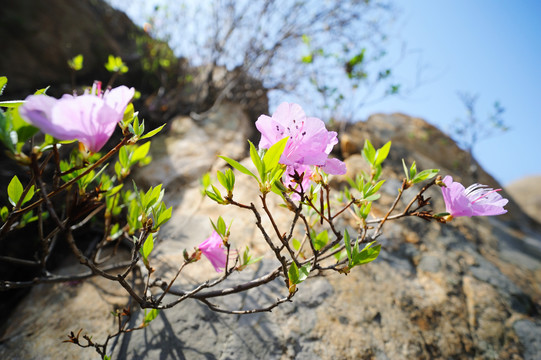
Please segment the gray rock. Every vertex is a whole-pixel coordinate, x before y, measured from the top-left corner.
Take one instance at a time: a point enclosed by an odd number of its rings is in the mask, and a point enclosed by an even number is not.
[[[514,323],[513,327],[519,338],[521,342],[524,346],[524,360],[534,360],[539,359],[541,352],[541,323],[538,321],[535,322],[530,320],[519,320]]]

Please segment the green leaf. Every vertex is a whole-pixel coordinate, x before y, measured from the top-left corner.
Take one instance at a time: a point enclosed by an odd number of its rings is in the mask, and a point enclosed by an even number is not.
[[[257,176],[252,173],[252,172],[242,165],[236,161],[232,159],[225,156],[218,156],[221,158],[234,168],[243,173],[247,175],[249,175],[253,177],[257,180],[258,180]]]
[[[210,172],[209,174],[208,172],[204,174],[203,175],[200,180],[200,183],[203,188],[206,189],[210,186],[211,182]]]
[[[281,156],[285,149],[289,137],[285,137],[271,146],[267,151],[264,156],[263,160],[265,167],[266,171],[273,171],[277,166]]]
[[[160,227],[162,225],[170,219],[172,215],[172,207],[170,207],[160,213],[156,222],[155,227],[156,228]]]
[[[227,170],[226,168],[225,175],[227,180],[228,186],[229,191],[233,191],[235,183],[235,176],[232,170],[228,168]]]
[[[270,184],[272,185],[277,184],[277,181],[282,178],[283,175],[286,169],[285,166],[278,166],[274,168],[270,175]]]
[[[309,64],[313,62],[313,58],[312,54],[307,55],[303,56],[302,55],[301,61],[306,64]]]
[[[410,168],[409,173],[409,178],[412,179],[416,176],[417,172],[416,163],[414,160]]]
[[[368,263],[375,260],[378,256],[381,250],[381,244],[379,244],[373,247],[370,247],[376,242],[374,241],[367,244],[366,245],[360,253],[356,254],[356,255],[354,259],[354,265],[359,265],[363,264]]]
[[[309,263],[304,264],[299,270],[299,276],[298,283],[300,283],[304,281],[309,275],[311,268],[311,264]]]
[[[249,141],[250,147],[250,156],[252,160],[253,163],[258,171],[259,174],[262,182],[266,181],[265,176],[265,164],[261,159],[254,145],[251,141]]]
[[[154,246],[153,234],[152,233],[148,235],[141,249],[141,253],[142,253],[144,259],[148,261],[148,257],[152,251]]]
[[[375,149],[369,140],[366,140],[362,152],[362,154],[366,161],[373,165],[374,165],[376,152]]]
[[[424,170],[417,174],[412,180],[413,183],[417,183],[425,180],[430,179],[434,177],[439,173],[439,169],[426,169],[428,170]]]
[[[370,185],[370,187],[362,194],[364,195],[363,198],[365,199],[373,195],[378,192],[381,187],[385,181],[386,180],[380,180],[379,182],[374,185]],[[370,184],[369,182],[368,184]]]
[[[125,124],[129,124],[132,120],[136,120],[134,118],[134,107],[132,103],[130,102],[127,106],[124,112],[122,122]],[[141,135],[136,132],[135,131],[135,135]],[[139,128],[139,126],[137,126],[137,131]]]
[[[10,101],[4,101],[0,102],[0,107],[11,108],[18,107],[25,103],[23,102],[25,101],[17,100],[14,100]]]
[[[363,48],[360,53],[351,58],[347,63],[351,68],[357,65],[362,63],[364,59],[365,49]]]
[[[108,196],[112,196],[119,192],[122,189],[123,185],[124,184],[120,184],[116,186],[109,190],[108,190],[107,194]]]
[[[82,69],[83,67],[83,62],[84,58],[82,54],[79,54],[73,58],[68,60],[68,63],[69,67],[75,71],[78,71]]]
[[[391,145],[391,141],[388,141],[384,146],[377,150],[375,157],[375,164],[376,166],[381,164],[387,157],[388,156]]]
[[[14,176],[10,182],[8,186],[8,195],[10,203],[14,206],[16,206],[24,190],[22,185],[17,176]]]
[[[36,186],[32,185],[25,196],[25,197],[21,203],[21,205],[22,205],[31,200],[35,192],[35,187]]]
[[[372,204],[372,202],[368,202],[368,203],[362,205],[360,209],[360,216],[365,219],[366,219],[370,212]]]
[[[47,88],[42,88],[35,91],[34,94],[35,95],[45,95],[48,90],[51,87],[49,86],[45,87]]]
[[[150,140],[142,145],[137,147],[133,152],[131,156],[130,163],[131,164],[129,165],[134,164],[143,159],[146,157],[149,151],[151,143]]]
[[[402,157],[402,162],[403,168],[406,178],[409,182],[410,179],[409,174],[409,172],[405,163],[404,159]]]
[[[353,265],[352,253],[351,246],[350,237],[348,232],[346,228],[344,231],[344,237],[345,249],[347,253],[349,267],[352,267]]]
[[[209,191],[210,190],[205,190],[205,194],[210,198],[216,202],[220,204],[222,204],[224,203],[224,199],[221,196]]]
[[[288,271],[288,277],[291,285],[292,284],[298,284],[299,282],[299,270],[295,262],[292,262]]]
[[[9,209],[5,206],[3,206],[0,210],[0,216],[1,220],[5,222],[6,221],[9,214]]]
[[[112,55],[109,55],[108,60],[109,61],[105,64],[105,68],[110,72],[116,73],[117,72],[121,73],[125,73],[128,71],[128,67],[125,65],[121,58],[122,57],[116,57]]]
[[[217,172],[217,176],[218,180],[223,187],[228,191],[229,191],[233,190],[229,188],[229,185],[228,180],[225,174],[218,170]]]
[[[2,95],[4,90],[6,86],[8,81],[7,77],[3,76],[1,76],[0,79],[0,96]]]
[[[293,248],[297,251],[300,249],[301,243],[300,241],[294,238],[292,240],[292,244]]]
[[[122,146],[119,152],[119,161],[123,168],[129,168],[129,157],[128,150],[126,146]]]
[[[323,231],[313,238],[313,242],[314,248],[315,250],[319,250],[323,248],[328,243],[329,239],[327,230],[325,230]]]
[[[147,313],[146,309],[145,311],[144,322],[145,325],[149,323],[155,319],[159,313],[159,310],[157,309],[152,309]]]
[[[290,281],[290,284],[299,284],[305,280],[308,276],[311,269],[311,264],[309,263],[306,264],[299,269],[294,261],[292,263],[288,271],[288,277]]]
[[[245,257],[245,259],[242,265],[245,266],[247,266],[256,263],[260,261],[265,257],[263,256],[262,256],[252,259],[251,256],[246,255]],[[248,251],[248,247],[247,246],[246,251]],[[246,252],[244,253],[246,254]]]
[[[163,129],[163,128],[166,124],[163,125],[149,132],[141,137],[140,136],[140,140],[144,139],[149,138],[155,135]]]
[[[217,223],[217,232],[222,235],[225,236],[226,234],[226,226],[225,222],[221,216],[219,216]]]
[[[211,184],[211,187],[215,194],[223,201],[223,198],[220,192],[215,186]]]
[[[363,200],[370,201],[374,201],[380,198],[381,196],[381,194],[374,194],[370,196],[364,198]]]

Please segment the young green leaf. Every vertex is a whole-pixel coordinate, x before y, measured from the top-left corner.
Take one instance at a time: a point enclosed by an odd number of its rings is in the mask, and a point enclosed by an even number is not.
[[[375,149],[369,140],[366,140],[362,152],[362,154],[366,161],[371,164],[374,165],[376,153]]]
[[[205,190],[205,194],[211,199],[218,203],[219,204],[224,204],[224,200],[219,193],[217,194],[208,190]]]
[[[234,168],[243,173],[247,175],[249,175],[253,177],[257,180],[258,180],[257,176],[252,173],[252,172],[242,165],[236,161],[232,159],[225,156],[218,156],[221,158]]]
[[[222,235],[225,236],[226,234],[226,226],[225,222],[221,216],[219,216],[217,223],[217,232]]]
[[[391,145],[391,141],[389,141],[381,148],[376,151],[374,164],[375,166],[379,165],[387,158]]]
[[[170,219],[172,215],[172,207],[170,207],[160,213],[156,222],[155,227],[156,228],[160,227],[162,225]]]
[[[277,165],[289,139],[289,137],[285,137],[271,146],[267,151],[264,156],[263,161],[264,162],[266,171],[270,171],[274,170]]]
[[[149,138],[155,135],[162,130],[165,125],[164,123],[163,125],[151,131],[139,138],[141,140]]]
[[[229,188],[229,184],[225,174],[218,170],[217,172],[217,176],[218,180],[223,187],[228,191],[229,191],[233,190]]]
[[[308,263],[304,265],[299,269],[294,261],[292,263],[288,271],[288,277],[290,281],[290,284],[299,284],[305,280],[308,276],[311,269],[311,265],[312,264]]]
[[[5,206],[3,206],[0,210],[0,217],[2,221],[6,221],[9,214],[9,211],[7,207]]]
[[[129,168],[129,156],[128,151],[126,146],[122,146],[119,152],[119,161],[123,168]]]
[[[402,163],[405,176],[406,176],[406,180],[408,181],[410,180],[409,173],[409,172],[405,163],[404,159],[402,159]]]
[[[25,197],[21,203],[21,205],[23,205],[27,202],[31,200],[35,192],[35,187],[36,186],[32,185],[25,196]]]
[[[253,163],[258,171],[259,175],[260,175],[261,181],[265,182],[265,164],[261,159],[254,145],[251,141],[249,141],[250,147],[250,156]]]
[[[314,249],[318,251],[319,250],[326,246],[329,240],[328,234],[327,230],[325,230],[320,233],[316,235],[313,239],[313,241]]]
[[[146,325],[155,319],[159,313],[159,310],[157,309],[151,309],[147,314],[147,310],[145,308],[144,324]]]
[[[145,158],[147,155],[149,151],[151,143],[150,141],[149,141],[140,146],[137,146],[136,148],[133,152],[130,159],[130,166]]]
[[[148,260],[148,258],[154,247],[153,235],[152,233],[148,235],[141,249],[141,254],[142,252],[143,257],[147,262]]]
[[[14,176],[10,182],[8,186],[8,196],[10,203],[14,206],[16,206],[24,190],[22,185],[17,176]]]
[[[410,168],[409,174],[409,178],[412,179],[416,176],[417,172],[416,163],[414,160]]]
[[[0,79],[0,96],[2,95],[8,81],[7,77],[3,76],[1,76]]]
[[[71,59],[68,60],[68,64],[71,69],[75,71],[78,71],[82,69],[83,67],[83,62],[84,58],[82,54],[79,54],[77,55]]]
[[[346,228],[344,231],[344,237],[345,249],[347,253],[349,267],[352,267],[353,265],[352,252],[350,238],[350,237],[348,232]]]
[[[306,263],[306,264],[302,266],[299,270],[299,274],[298,283],[300,283],[304,281],[309,275],[311,268],[311,263]]]
[[[381,250],[381,244],[379,244],[373,247],[370,247],[376,242],[374,241],[369,243],[364,247],[362,251],[354,255],[354,265],[359,265],[363,264],[368,263],[375,260],[378,256]]]
[[[418,173],[412,180],[413,183],[418,183],[422,181],[430,179],[434,177],[439,173],[439,169],[426,169],[428,170],[424,170]]]

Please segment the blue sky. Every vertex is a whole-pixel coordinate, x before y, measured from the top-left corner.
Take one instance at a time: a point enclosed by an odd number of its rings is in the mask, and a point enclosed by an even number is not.
[[[375,112],[402,112],[412,116],[421,117],[445,131],[449,130],[451,122],[465,115],[465,110],[457,96],[457,90],[480,94],[476,111],[481,119],[491,111],[494,101],[499,100],[506,110],[504,117],[511,130],[481,141],[473,152],[476,158],[486,170],[504,185],[526,175],[541,174],[541,100],[541,20],[541,1],[528,0],[522,1],[458,0],[452,1],[411,0],[397,3],[402,9],[395,31],[414,55],[394,70],[405,81],[412,81],[419,57],[426,66],[424,72],[425,84],[404,98],[390,98],[361,110],[361,119]]]
[[[528,175],[541,175],[541,160],[537,157],[541,152],[541,103],[538,98],[541,94],[541,1],[535,0],[508,1],[474,0],[435,1],[431,0],[396,0],[395,5],[399,10],[396,23],[389,36],[397,51],[404,42],[411,55],[393,69],[400,82],[407,85],[414,83],[419,62],[425,64],[423,72],[424,84],[405,96],[390,98],[362,108],[356,114],[356,118],[364,119],[376,112],[390,113],[399,112],[422,118],[435,125],[445,132],[449,132],[451,122],[466,115],[465,109],[456,93],[461,91],[479,95],[476,111],[480,119],[484,119],[492,111],[494,102],[499,101],[506,110],[504,118],[511,130],[480,141],[474,150],[474,155],[481,165],[503,185]],[[140,25],[143,21],[144,7],[126,7],[124,1],[108,0],[124,8]],[[150,14],[153,4],[163,3],[168,4],[168,0],[152,0],[144,2],[146,12]]]

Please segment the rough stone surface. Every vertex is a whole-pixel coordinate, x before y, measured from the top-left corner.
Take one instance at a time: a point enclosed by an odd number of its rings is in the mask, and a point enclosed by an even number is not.
[[[507,215],[494,218],[455,219],[450,225],[427,223],[417,218],[385,223],[383,235],[378,239],[383,248],[379,259],[346,275],[334,274],[307,279],[291,302],[283,304],[271,312],[239,316],[215,313],[202,303],[190,300],[161,313],[149,326],[110,341],[109,351],[115,359],[449,359],[538,359],[541,352],[541,225],[526,216],[518,203],[510,202]],[[176,113],[167,135],[154,138],[152,148],[153,164],[135,175],[145,186],[165,183],[167,204],[174,206],[173,219],[160,230],[151,259],[158,275],[167,281],[172,278],[182,261],[182,249],[191,250],[212,232],[208,219],[223,215],[227,222],[233,220],[230,242],[241,251],[248,245],[255,255],[264,255],[264,259],[220,284],[225,287],[263,275],[278,265],[267,249],[249,212],[220,206],[201,196],[198,179],[205,172],[225,168],[225,163],[216,156],[222,154],[236,159],[249,168],[245,139],[252,136],[254,114],[266,113],[266,93],[250,80],[242,84],[250,101],[239,104],[246,97],[240,92],[193,120],[187,116],[189,103],[210,104],[198,98],[213,99],[228,80],[229,73],[211,73],[213,86],[203,83],[175,87],[164,96],[148,96],[148,105],[166,113]],[[91,334],[96,341],[102,341],[116,326],[110,311],[131,305],[134,312],[131,326],[140,324],[143,316],[119,285],[96,277],[81,282],[35,286],[0,327],[0,359],[97,359],[96,352],[62,342],[70,331]],[[118,46],[129,59],[132,43],[122,43],[124,35],[115,33],[128,18],[116,13],[102,13],[95,5],[101,1],[77,1],[71,10],[59,10],[60,0],[43,3],[27,1],[12,2],[2,8],[0,23],[11,27],[0,26],[5,48],[31,52],[44,66],[39,72],[32,63],[22,70],[11,65],[18,63],[6,53],[2,53],[0,67],[19,80],[13,89],[43,86],[65,69],[66,59],[83,51],[88,69],[102,65],[98,53],[105,56]],[[392,139],[392,149],[384,166],[382,196],[373,207],[375,216],[383,216],[401,184],[401,159],[416,160],[418,168],[436,168],[468,184],[473,180],[463,164],[467,156],[448,137],[423,120],[402,114],[376,114],[365,122],[349,125],[339,138],[350,177],[368,169],[359,152],[367,138],[377,147]],[[287,293],[282,277],[264,287],[212,301],[222,308],[235,310],[266,306]],[[64,27],[82,27],[79,15],[87,13],[114,25],[107,42],[87,45]],[[217,276],[209,262],[203,260],[187,267],[175,284],[175,288],[190,289],[202,281]],[[258,202],[258,193],[252,178],[237,173],[235,200],[246,203]],[[277,215],[277,225],[286,232],[290,213],[271,202],[270,207]],[[444,205],[438,188],[428,192],[435,211],[443,211]],[[44,23],[30,20],[51,10],[60,21]],[[494,179],[480,169],[478,182],[499,188]],[[344,178],[336,177],[331,180],[335,188],[344,185]],[[354,222],[341,220],[339,226],[354,229]],[[399,208],[410,200],[415,189],[399,202]],[[527,193],[532,197],[540,195],[535,186]],[[49,48],[51,38],[62,48]],[[21,11],[27,12],[22,20],[16,16]],[[90,26],[85,38],[96,29]],[[62,270],[74,271],[74,264]],[[69,82],[68,73],[60,81]],[[189,87],[201,85],[198,92]]]
[[[371,264],[355,269],[347,276],[336,274],[312,278],[302,284],[292,302],[283,304],[271,312],[239,316],[212,312],[204,304],[190,300],[160,314],[146,329],[125,335],[109,343],[113,358],[125,359],[247,359],[252,358],[285,359],[536,359],[539,353],[541,286],[540,236],[536,228],[526,227],[517,213],[504,218],[460,218],[445,226],[412,219],[387,223],[379,240],[384,247],[380,257]],[[154,252],[156,272],[166,280],[172,277],[182,260],[182,249],[191,249],[207,237],[211,230],[208,219],[223,215],[227,222],[233,219],[231,242],[241,251],[247,244],[255,254],[264,254],[264,260],[227,280],[224,287],[265,274],[278,266],[272,255],[264,252],[265,246],[249,213],[233,208],[218,206],[201,196],[198,179],[203,171],[223,169],[225,163],[216,157],[217,153],[231,155],[249,167],[243,147],[235,144],[242,133],[243,122],[240,107],[226,104],[201,122],[179,117],[171,126],[171,134],[153,139],[155,163],[160,166],[139,171],[138,179],[149,184],[158,180],[168,182],[166,197],[169,204],[174,206],[173,218],[162,230]],[[0,358],[96,358],[95,352],[60,343],[68,332],[82,328],[98,340],[114,330],[114,322],[108,312],[130,302],[118,286],[99,279],[91,279],[76,285],[43,285],[34,289],[19,306],[3,329],[0,346]],[[282,279],[277,279],[266,287],[212,301],[223,309],[247,309],[268,304],[287,293]],[[206,260],[187,268],[175,286],[186,289],[216,274]],[[391,203],[398,187],[400,174],[389,165],[384,170],[390,179],[373,211],[380,214]],[[257,202],[257,190],[251,177],[237,174],[237,189],[248,189],[234,194],[240,202]],[[352,155],[346,159],[350,173],[362,167],[360,155]],[[439,189],[429,191],[435,210],[444,208]],[[278,214],[277,223],[286,228],[288,212],[270,204]],[[419,154],[413,149],[399,155],[415,159]],[[398,121],[420,121],[402,116],[392,119],[391,125]],[[140,323],[143,315],[140,311],[131,321],[134,326]],[[373,132],[381,131],[390,125],[378,123]],[[335,177],[333,184],[339,185],[343,182]],[[344,220],[340,226],[350,226]]]
[[[515,181],[507,185],[505,189],[529,216],[541,223],[541,195],[538,190],[539,184],[541,181],[541,175],[536,176],[529,176]]]

